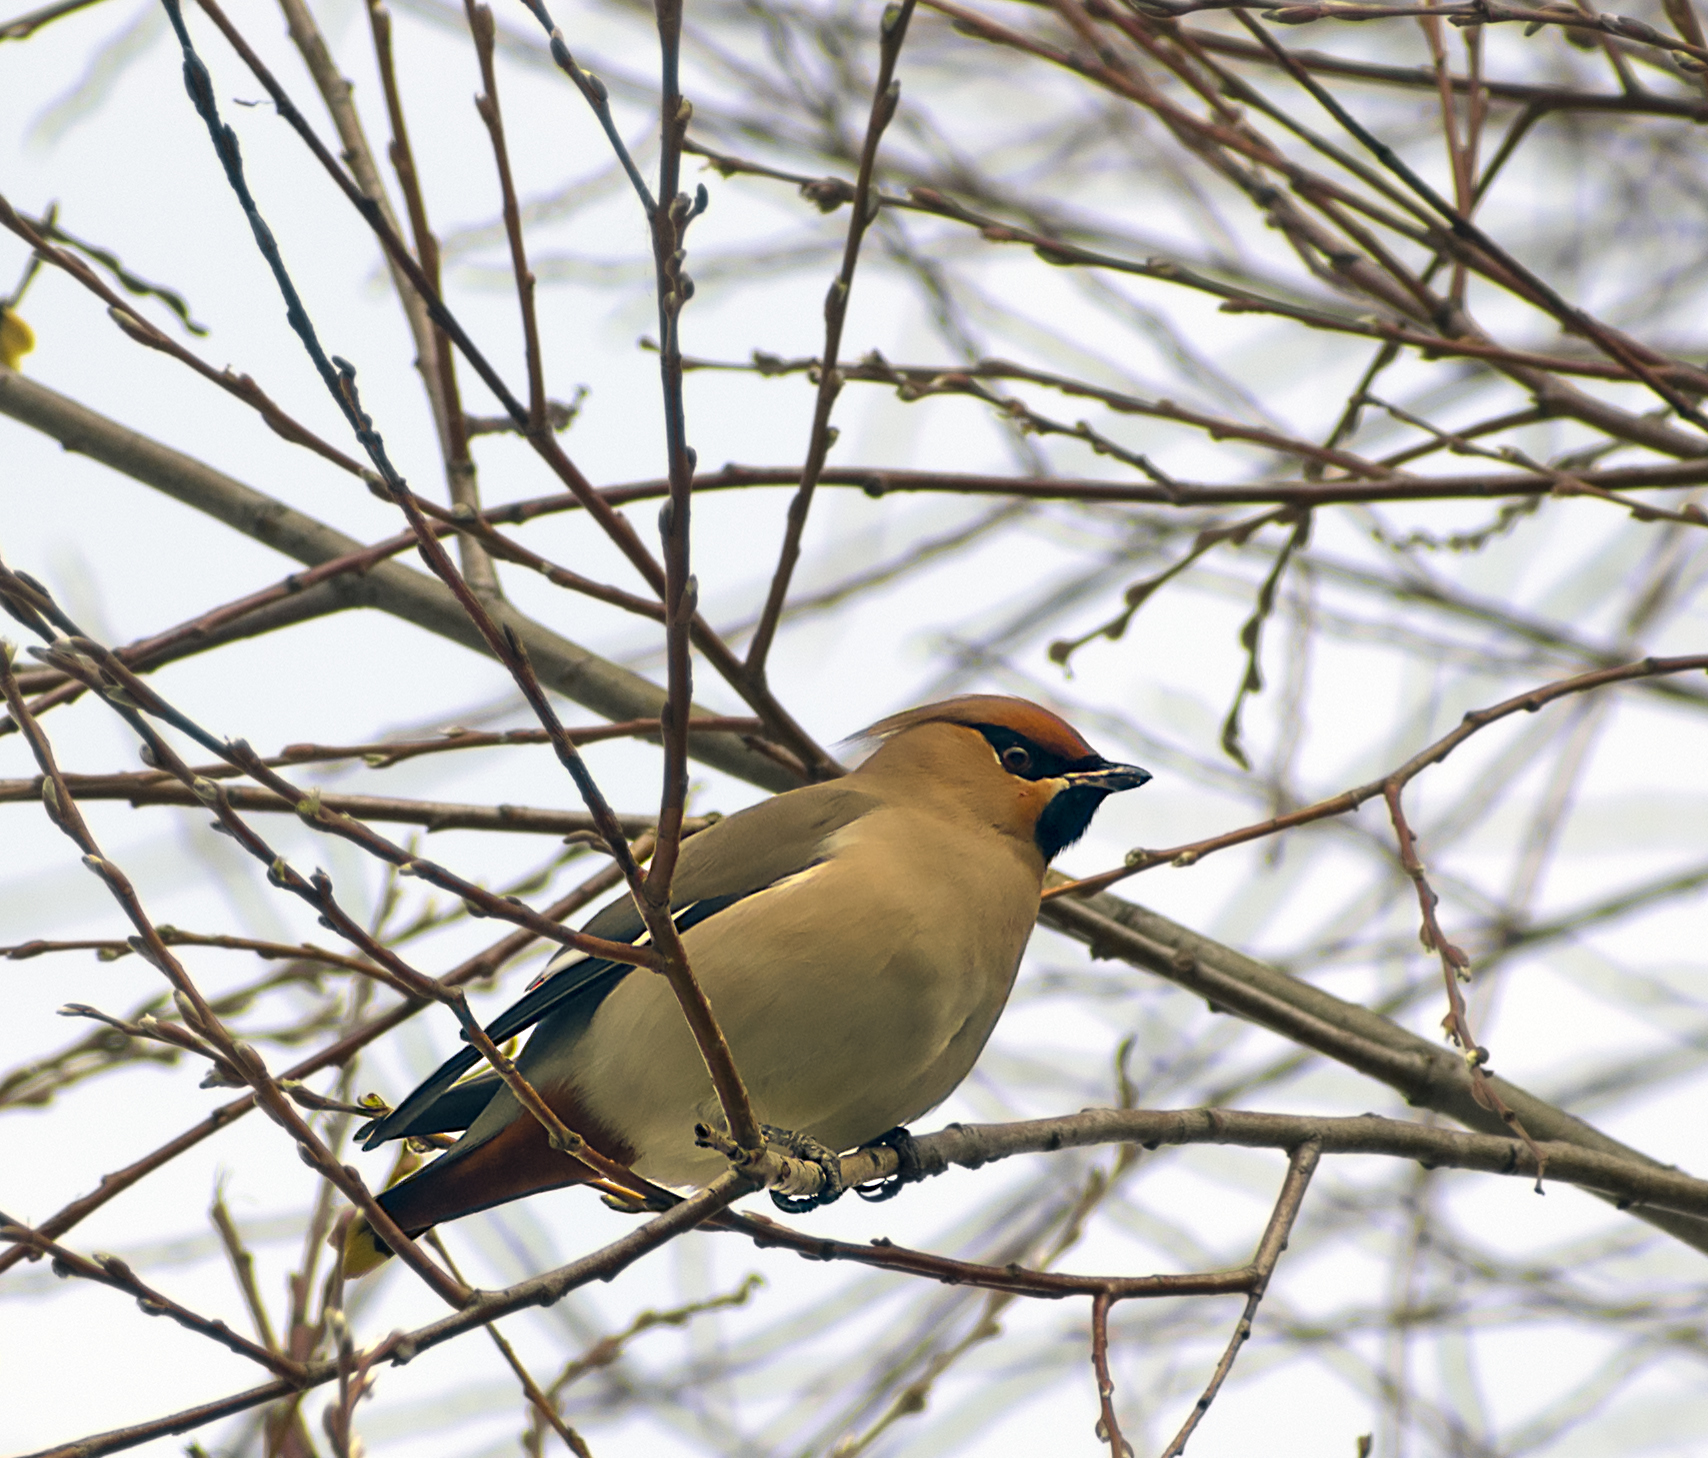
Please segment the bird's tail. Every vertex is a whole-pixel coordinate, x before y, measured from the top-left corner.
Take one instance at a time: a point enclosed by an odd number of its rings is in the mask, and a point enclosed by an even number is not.
[[[412,1239],[438,1224],[537,1192],[582,1183],[594,1177],[590,1169],[572,1157],[553,1149],[544,1128],[532,1116],[521,1114],[505,1127],[475,1143],[462,1141],[414,1173],[398,1180],[376,1198],[380,1206]],[[342,1269],[348,1280],[377,1268],[393,1253],[360,1214],[348,1227],[342,1250]]]
[[[379,1239],[366,1217],[358,1214],[346,1230],[341,1255],[342,1274],[346,1280],[356,1279],[369,1273],[390,1258],[393,1251]]]

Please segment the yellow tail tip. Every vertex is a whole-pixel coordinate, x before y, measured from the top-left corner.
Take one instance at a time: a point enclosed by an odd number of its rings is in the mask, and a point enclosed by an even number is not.
[[[391,1257],[391,1251],[379,1242],[366,1219],[358,1215],[348,1228],[344,1241],[341,1259],[342,1272],[346,1279],[356,1279],[376,1269]]]
[[[35,347],[35,336],[27,323],[11,309],[0,303],[0,364],[11,370],[17,370],[23,357]]]

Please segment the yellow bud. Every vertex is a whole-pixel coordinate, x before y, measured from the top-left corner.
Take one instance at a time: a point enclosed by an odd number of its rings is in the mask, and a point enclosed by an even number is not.
[[[23,357],[35,347],[35,335],[24,320],[4,304],[0,304],[0,362],[6,369],[17,370]]]

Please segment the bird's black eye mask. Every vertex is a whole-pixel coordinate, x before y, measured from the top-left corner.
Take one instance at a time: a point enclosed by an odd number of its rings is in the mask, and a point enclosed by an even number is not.
[[[1061,777],[1075,771],[1086,771],[1103,767],[1105,763],[1100,756],[1094,755],[1071,761],[1061,755],[1043,748],[1023,735],[1009,728],[993,725],[974,725],[976,729],[992,747],[1004,769],[1018,778],[1034,781]]]

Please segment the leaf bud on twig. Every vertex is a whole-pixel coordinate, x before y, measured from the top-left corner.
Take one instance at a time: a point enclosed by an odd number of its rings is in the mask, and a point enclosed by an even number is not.
[[[889,85],[875,102],[872,123],[874,130],[880,131],[887,127],[894,115],[898,105],[901,87],[899,80],[892,80]]]
[[[142,936],[132,935],[126,939],[132,951],[164,974],[168,971],[165,961]]]
[[[343,1359],[350,1360],[354,1354],[353,1336],[349,1323],[342,1309],[334,1307],[327,1310],[326,1315],[328,1329]]]
[[[174,990],[173,1001],[185,1026],[199,1034],[204,1034],[209,1031],[206,1023],[193,1001],[181,990]],[[148,956],[140,939],[132,939],[133,948],[139,955]]]
[[[834,211],[844,203],[851,201],[854,194],[853,186],[843,179],[831,177],[800,183],[799,191],[801,196],[811,202],[822,212],[828,214]]]
[[[270,1076],[265,1063],[256,1049],[246,1042],[236,1041],[232,1046],[237,1061],[243,1072],[251,1077],[258,1083],[267,1081]]]
[[[120,1280],[134,1280],[134,1272],[127,1262],[110,1253],[98,1252],[94,1258],[97,1264],[106,1272]]]

